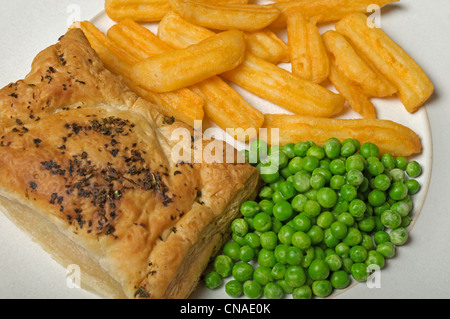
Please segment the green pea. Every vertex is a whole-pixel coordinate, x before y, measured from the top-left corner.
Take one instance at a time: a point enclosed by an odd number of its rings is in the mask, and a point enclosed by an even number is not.
[[[341,197],[345,200],[349,202],[350,202],[356,198],[357,194],[357,190],[355,186],[348,184],[346,184],[342,186],[340,193]]]
[[[276,233],[273,231],[268,231],[263,233],[262,233],[260,237],[259,236],[260,240],[261,247],[270,250],[274,250],[278,242],[278,238]]]
[[[320,297],[324,298],[330,295],[332,291],[332,285],[330,281],[328,280],[317,280],[313,282],[312,287],[312,291],[314,295]]]
[[[365,142],[367,143],[363,143],[360,147],[359,153],[365,158],[374,157],[378,158],[380,155],[379,147],[374,144],[369,142]]]
[[[420,189],[420,185],[418,181],[414,179],[410,179],[406,181],[405,184],[406,185],[408,189],[408,193],[409,195],[413,195],[417,193],[418,193],[419,189]]]
[[[253,249],[261,247],[260,246],[260,238],[257,234],[253,233],[247,233],[244,238],[246,243],[249,247],[253,248]]]
[[[365,202],[359,199],[355,199],[351,201],[349,205],[349,211],[352,216],[356,218],[362,217],[364,214],[367,208]]]
[[[256,268],[253,273],[253,280],[257,282],[263,286],[268,284],[268,283],[273,281],[272,273],[270,268],[266,266],[260,266]]]
[[[297,212],[303,212],[305,204],[308,199],[305,195],[301,194],[298,194],[292,199],[291,204],[292,208]]]
[[[390,170],[394,168],[395,168],[395,161],[394,157],[390,154],[386,153],[387,154],[383,154],[380,159],[386,169]]]
[[[284,280],[290,287],[295,288],[300,287],[304,285],[306,281],[306,275],[302,267],[300,266],[293,265],[288,267],[287,268],[285,274]]]
[[[321,206],[320,205],[316,200],[310,200],[307,200],[304,207],[304,213],[310,217],[316,217],[320,214],[321,210]]]
[[[372,216],[369,216],[365,217],[361,220],[358,223],[358,228],[363,232],[371,232],[375,227],[375,220]]]
[[[310,146],[311,145],[307,142],[299,142],[294,145],[294,154],[297,156],[303,157],[306,156],[308,150]]]
[[[295,230],[292,226],[288,225],[283,225],[278,233],[278,238],[281,243],[288,245],[290,245],[292,241],[292,237],[295,232]]]
[[[391,210],[396,212],[402,217],[406,217],[410,213],[411,207],[406,201],[398,201],[391,206]]]
[[[340,270],[332,273],[330,277],[330,281],[333,287],[337,289],[342,289],[347,288],[350,284],[351,282],[349,274],[345,271],[344,270]]]
[[[406,180],[406,176],[404,170],[398,168],[394,168],[389,172],[393,183],[395,182],[404,183]]]
[[[293,143],[288,143],[284,145],[281,150],[291,159],[291,158],[295,157],[294,148],[295,148],[295,144]]]
[[[272,221],[271,216],[265,213],[260,213],[256,214],[253,220],[253,225],[255,229],[255,230],[263,232],[270,230],[272,226]]]
[[[314,174],[316,175],[312,175],[310,179],[310,184],[313,189],[317,189],[318,190],[324,187],[326,183],[326,178],[321,174]]]
[[[347,234],[343,239],[342,241],[346,244],[350,246],[354,246],[359,244],[362,240],[362,235],[360,231],[356,228],[352,227],[349,227],[348,230]]]
[[[328,211],[327,211],[320,213],[316,220],[316,224],[323,229],[329,228],[334,221],[334,217],[332,213]]]
[[[387,242],[391,239],[390,238],[389,234],[385,231],[376,231],[374,235],[374,240],[377,245]]]
[[[349,256],[350,248],[348,245],[342,242],[340,242],[337,246],[336,244],[335,250],[336,254],[342,258],[347,257]]]
[[[377,247],[376,251],[380,253],[383,257],[387,258],[391,258],[394,257],[395,253],[395,245],[389,241],[385,241],[387,242],[380,243]]]
[[[349,183],[351,185],[356,187],[362,184],[364,180],[364,176],[362,172],[358,170],[354,169],[352,169],[348,171],[345,176],[347,183]]]
[[[324,230],[324,238],[323,243],[327,246],[325,247],[331,248],[335,247],[339,242],[339,241],[340,240],[333,236],[333,235],[330,228],[328,228]]]
[[[312,225],[307,234],[311,239],[311,243],[315,245],[321,243],[324,237],[324,231],[320,227],[316,225]]]
[[[325,208],[333,208],[335,205],[337,201],[337,195],[335,191],[331,188],[327,187],[326,187],[319,189],[317,192],[317,200],[320,205],[321,206]]]
[[[295,174],[300,171],[302,170],[303,162],[303,158],[298,156],[296,156],[289,161],[288,166],[288,170],[289,170],[291,174]]]
[[[247,201],[241,204],[240,211],[244,217],[252,217],[257,213],[260,211],[260,207],[257,202],[253,201]]]
[[[255,249],[247,245],[240,247],[240,256],[239,254],[240,260],[241,260],[245,262],[249,262],[254,259],[255,255]]]
[[[223,248],[223,253],[228,256],[234,261],[235,261],[239,260],[240,248],[241,246],[235,241],[230,241],[225,244]]]
[[[315,157],[319,160],[322,160],[325,156],[325,151],[322,146],[314,145],[309,148],[306,155],[309,156]]]
[[[248,232],[249,228],[249,226],[247,222],[242,218],[238,218],[232,221],[231,228],[232,232],[237,234],[238,235],[243,237]]]
[[[333,222],[330,226],[330,228],[331,232],[335,238],[339,239],[343,239],[347,234],[348,229],[346,224],[344,222],[337,220],[339,221]],[[353,225],[353,222],[350,224]]]
[[[293,209],[291,205],[288,201],[284,200],[275,204],[273,208],[273,213],[274,217],[275,217],[281,221],[285,221],[289,219],[292,215],[293,213]]]
[[[216,271],[221,277],[225,278],[231,275],[234,262],[229,256],[225,255],[218,255],[215,259],[213,265],[215,273]]]
[[[299,214],[293,218],[292,222],[292,226],[296,231],[307,232],[311,227],[311,219],[305,214]]]
[[[240,261],[242,262],[238,262],[233,266],[232,271],[232,276],[237,280],[241,282],[244,282],[251,279],[254,271],[253,266],[246,262]]]
[[[286,266],[283,264],[278,262],[272,267],[271,272],[272,277],[274,280],[278,280],[283,279],[286,271]]]
[[[390,233],[390,240],[394,245],[399,246],[404,245],[408,239],[408,234],[407,230],[403,227],[397,227],[399,228],[393,229]]]
[[[351,267],[351,273],[354,279],[360,282],[362,282],[366,281],[369,275],[369,273],[366,264],[362,263],[354,263]]]
[[[374,188],[381,191],[387,191],[391,185],[391,179],[385,174],[379,174],[374,178],[373,183]]]
[[[294,299],[311,299],[312,297],[312,292],[311,287],[307,285],[303,285],[303,286],[295,288],[292,293],[293,300]]]
[[[275,247],[274,254],[275,257],[277,262],[283,264],[287,264],[287,251],[289,246],[284,244],[280,244]]]
[[[305,171],[309,172],[313,172],[317,167],[319,167],[319,159],[313,156],[307,156],[303,158],[302,167]]]
[[[217,272],[213,271],[211,272],[209,272],[204,278],[204,282],[206,287],[212,290],[217,288],[222,285],[223,280],[222,278]]]
[[[285,294],[292,294],[293,290],[293,288],[287,284],[285,280],[283,279],[281,279],[276,282],[283,290]]]
[[[349,257],[356,263],[360,263],[365,261],[368,255],[368,253],[366,249],[362,246],[360,245],[356,245],[352,247],[351,246]]]
[[[283,297],[284,293],[283,289],[282,288],[279,284],[271,282],[272,283],[268,283],[264,288],[264,297],[267,299],[280,299]]]
[[[340,155],[344,157],[348,157],[352,155],[357,151],[355,145],[352,143],[345,143],[343,142],[341,147],[341,151]]]
[[[328,264],[330,271],[335,272],[333,271],[338,271],[342,266],[342,260],[336,253],[332,253],[325,258],[325,262]]]
[[[374,249],[374,242],[373,238],[371,234],[369,235],[368,233],[362,232],[362,240],[360,244],[362,246],[368,251]]]
[[[262,286],[257,282],[252,280],[248,280],[244,282],[243,287],[243,291],[244,295],[251,299],[257,299],[261,297],[262,293]]]
[[[305,232],[301,231],[298,231],[293,234],[291,239],[292,245],[301,249],[304,250],[308,249],[311,245],[312,244],[311,239]]]
[[[370,192],[368,196],[368,201],[370,205],[377,207],[382,205],[386,200],[386,195],[383,191],[376,189]]]
[[[384,226],[391,229],[394,229],[400,226],[401,224],[401,216],[396,212],[391,210],[387,210],[381,214],[381,221]]]
[[[302,251],[297,247],[293,246],[289,246],[287,250],[286,260],[289,265],[297,266],[300,265],[301,261],[302,261],[303,255]]]
[[[239,298],[243,293],[243,288],[242,283],[236,280],[231,280],[227,282],[225,286],[225,290],[228,295],[233,298]]]
[[[350,213],[346,212],[342,212],[338,217],[338,221],[343,223],[345,226],[349,227],[353,225],[354,225],[355,220],[353,216]]]
[[[404,183],[400,182],[394,182],[391,187],[389,191],[389,197],[394,200],[398,201],[404,199],[408,194],[408,189],[406,185]]]
[[[310,178],[310,176],[306,174],[300,173],[298,173],[294,175],[293,181],[293,185],[296,191],[300,193],[304,193],[309,190],[311,189]]]
[[[340,155],[341,144],[339,140],[335,138],[330,138],[324,143],[323,148],[326,155],[329,159],[335,159],[339,157]]]
[[[311,264],[308,269],[308,273],[312,280],[323,280],[329,277],[330,270],[328,265],[324,260],[320,259],[315,259]]]
[[[372,250],[368,252],[367,260],[366,258],[365,264],[370,267],[371,266],[375,265],[379,267],[380,269],[384,267],[385,263],[385,260],[383,255],[379,252],[375,250]]]
[[[405,157],[399,156],[395,158],[395,163],[396,167],[400,169],[405,170],[408,163],[408,161]]]
[[[262,180],[266,183],[272,183],[279,179],[280,176],[279,171],[275,170],[277,169],[275,168],[269,164],[262,164],[260,170],[260,175]]]
[[[343,176],[339,175],[333,175],[331,179],[330,180],[330,187],[335,190],[340,190],[341,188],[345,183],[345,179]]]
[[[275,256],[274,251],[263,248],[259,251],[257,259],[260,266],[273,267],[276,263],[277,261]]]
[[[357,155],[352,155],[347,158],[345,163],[347,172],[353,169],[360,171],[363,171],[365,167],[365,164],[362,158],[363,157],[361,157]]]
[[[286,200],[290,199],[295,196],[296,192],[293,183],[289,182],[284,182],[280,184],[277,190],[279,191],[284,200]]]
[[[368,171],[371,176],[377,176],[383,174],[383,173],[385,169],[384,165],[379,161],[378,160],[373,162],[368,165]]]

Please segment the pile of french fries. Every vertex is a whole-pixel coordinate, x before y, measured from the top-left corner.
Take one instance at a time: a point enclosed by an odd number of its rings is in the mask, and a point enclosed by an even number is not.
[[[407,156],[421,152],[420,138],[412,130],[394,122],[377,118],[376,110],[371,99],[397,95],[408,112],[415,113],[433,93],[433,85],[418,64],[381,29],[371,24],[366,14],[369,5],[384,6],[399,0],[281,0],[265,5],[250,4],[245,0],[106,0],[105,8],[109,17],[116,22],[105,34],[90,22],[81,22],[76,25],[81,28],[107,68],[119,75],[137,94],[155,104],[163,114],[193,125],[194,121],[207,118],[225,130],[229,128],[239,129],[234,137],[240,141],[248,141],[259,137],[253,133],[262,128],[278,128],[281,144],[310,139],[320,144],[326,141],[325,137],[356,138],[362,141],[376,142],[384,152]],[[253,94],[280,106],[294,114],[264,114],[255,106],[251,105],[232,87],[232,83]],[[333,117],[344,114],[346,101],[353,110],[361,115],[362,119],[338,119]],[[320,34],[318,26],[322,23],[336,21],[335,30]],[[140,23],[158,23],[156,35]],[[283,30],[287,31],[287,44],[276,34]],[[281,67],[279,63],[290,63],[291,71]],[[326,88],[331,83],[338,93]]]

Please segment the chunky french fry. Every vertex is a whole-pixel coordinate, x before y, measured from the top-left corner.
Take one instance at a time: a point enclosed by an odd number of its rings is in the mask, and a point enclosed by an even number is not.
[[[285,27],[286,25],[287,12],[292,9],[299,9],[306,19],[316,18],[317,23],[336,21],[351,13],[358,12],[366,13],[369,7],[375,5],[381,8],[391,3],[397,2],[401,0],[293,0],[295,1],[287,0],[284,1],[280,0],[280,2],[268,5],[279,9],[281,13],[278,18],[272,23],[271,27],[278,28]]]
[[[215,34],[213,31],[186,21],[178,14],[171,10],[161,21],[158,28],[158,37],[174,48],[184,48],[190,45],[195,44]],[[257,56],[275,64],[282,62],[289,62],[289,57],[287,45],[271,31],[267,29],[251,32],[245,32],[245,37],[247,50]]]
[[[264,120],[263,114],[251,106],[232,88],[218,76],[214,76],[190,88],[205,100],[204,110],[206,116],[217,124],[217,125],[225,130],[230,129],[234,129],[233,135],[237,140],[244,141],[250,140],[256,138],[257,130],[261,127]],[[108,37],[113,36],[116,43],[126,51],[136,56],[141,59],[146,59],[156,54],[162,54],[173,50],[159,38],[146,28],[132,21],[123,21],[118,24],[111,27],[108,33]]]
[[[166,14],[159,24],[158,29],[158,37],[167,44],[173,48],[181,49],[200,42],[214,35],[215,32],[200,26],[191,23],[182,18],[179,14],[174,11],[171,11]]]
[[[360,56],[346,39],[336,31],[331,30],[326,32],[322,35],[325,47],[330,57],[330,59],[339,73],[345,76],[349,80],[357,85],[367,96],[374,97],[384,97],[393,95],[397,92],[397,88],[392,84],[382,75],[377,72],[367,63]]]
[[[327,79],[329,74],[329,59],[326,51],[319,31],[314,21],[305,19],[300,10],[291,10],[287,15],[287,23],[288,45],[292,68],[292,72],[302,78],[316,83],[320,83]]]
[[[110,18],[115,21],[120,21],[126,19],[130,19],[141,22],[151,22],[160,21],[163,17],[171,8],[168,0],[105,0],[105,11]]]
[[[131,55],[140,60],[145,59],[151,56],[162,54],[172,50],[172,48],[161,40],[147,28],[143,27],[131,19],[126,19],[112,26],[107,32],[107,36]]]
[[[299,78],[290,72],[251,54],[247,53],[246,58],[242,64],[235,69],[222,74],[222,77],[240,86],[250,92],[256,95],[274,103],[294,113],[299,114],[320,117],[330,117],[340,112],[343,108],[345,102],[344,98],[315,83]]]
[[[353,110],[361,115],[365,118],[376,118],[376,111],[374,106],[369,97],[361,91],[360,87],[355,85],[336,68],[334,62],[331,62],[329,79],[341,95],[346,99],[350,106]]]
[[[247,52],[244,62],[236,68],[228,72],[221,74],[222,77],[238,85],[252,93],[279,105],[295,113],[317,116],[329,117],[340,112],[345,104],[345,99],[341,96],[333,93],[320,85],[302,79],[279,67]],[[188,45],[202,40],[213,34],[212,32],[194,25],[186,22],[182,23],[173,14],[170,18],[166,17],[161,21],[159,35],[164,40],[174,43],[179,47],[184,47]],[[178,30],[180,35],[176,35]],[[178,40],[170,41],[175,38]]]
[[[193,0],[168,0],[174,10],[189,22],[208,28],[220,30],[228,30],[233,29],[245,31],[255,31],[265,28],[278,18],[280,11],[274,7],[249,4],[240,5],[238,4],[232,4],[224,5],[204,3]]]
[[[227,4],[242,4],[240,5],[247,4],[248,2],[248,0],[197,0],[198,2],[202,2],[212,4],[226,5]]]
[[[251,140],[257,137],[258,130],[262,125],[264,121],[264,115],[258,110],[254,108],[246,102],[244,98],[240,95],[217,75],[190,88],[205,99],[205,115],[220,127],[230,133],[236,140],[245,141]]]
[[[204,116],[203,106],[205,101],[198,95],[188,89],[183,89],[172,92],[164,93],[154,93],[136,85],[131,80],[130,71],[133,65],[140,61],[120,48],[103,33],[99,30],[90,22],[85,21],[78,24],[88,39],[91,45],[105,65],[111,72],[121,76],[127,85],[138,95],[154,104],[159,110],[164,115],[178,119],[193,126],[195,120],[202,120]]]
[[[272,114],[266,114],[263,127],[268,129],[279,128],[279,141],[273,141],[283,145],[289,143],[294,143],[301,141],[311,140],[319,145],[323,145],[329,138],[335,137],[342,141],[347,138],[354,138],[362,143],[371,142],[377,145],[380,149],[380,153],[389,153],[395,156],[408,156],[421,153],[421,143],[418,135],[410,129],[400,124],[388,120],[370,119],[332,119],[307,117],[296,115]],[[269,139],[268,144],[273,143]],[[268,140],[271,134],[269,132]]]
[[[215,35],[195,45],[182,49],[172,51],[165,54],[155,56],[138,63],[132,69],[132,75],[136,84],[155,92],[166,92],[193,85],[205,80],[213,76],[232,69],[241,64],[245,56],[245,40],[242,31],[230,30]]]
[[[282,63],[286,63],[290,62],[289,52],[287,44],[279,38],[276,34],[271,31],[267,29],[263,29],[263,30],[251,32],[246,32],[245,36],[247,47],[247,51],[265,60],[274,64]]]
[[[397,44],[380,28],[368,26],[368,20],[367,16],[361,13],[356,13],[347,16],[336,24],[336,30],[348,38],[355,47],[370,60],[377,69],[393,84],[398,88],[398,95],[407,110],[412,113],[418,110],[432,94],[434,90],[434,86],[420,66]]]

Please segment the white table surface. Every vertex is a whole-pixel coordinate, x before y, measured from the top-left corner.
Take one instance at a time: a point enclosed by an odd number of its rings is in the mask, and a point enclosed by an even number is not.
[[[382,12],[381,19],[383,29],[409,52],[426,71],[435,85],[436,92],[426,106],[432,130],[434,157],[431,183],[422,213],[414,227],[408,244],[402,247],[396,257],[390,260],[387,268],[382,272],[381,287],[369,289],[365,284],[360,284],[337,297],[338,298],[450,298],[450,279],[447,268],[450,264],[450,150],[449,146],[450,130],[450,60],[448,56],[450,49],[450,0],[401,0],[401,4]],[[73,20],[90,20],[103,9],[104,0],[0,0],[0,88],[22,78],[29,72],[31,63],[37,53],[56,42]],[[57,264],[23,233],[0,213],[0,298],[97,298],[91,294],[79,289],[66,287],[66,270]]]

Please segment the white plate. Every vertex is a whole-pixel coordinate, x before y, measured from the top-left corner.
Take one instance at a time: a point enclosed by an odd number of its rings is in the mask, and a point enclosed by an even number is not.
[[[410,231],[418,218],[425,201],[430,182],[432,166],[432,144],[431,133],[426,107],[421,108],[417,113],[413,114],[408,113],[398,99],[394,98],[373,100],[379,118],[392,120],[411,128],[421,137],[423,152],[411,159],[417,160],[422,165],[423,173],[418,179],[422,186],[421,190],[413,199],[414,209],[412,213],[413,221],[410,227]],[[63,278],[67,275],[66,270],[52,261],[47,264],[39,257],[35,263],[33,256],[41,257],[45,253],[36,245],[32,246],[22,247],[22,249],[30,252],[30,256],[25,257],[22,264],[14,264],[15,268],[5,261],[0,262],[0,270],[10,273],[15,273],[15,278],[20,278],[21,271],[30,273],[30,269],[40,269],[34,273],[36,283],[44,282],[48,272],[59,278]],[[49,287],[41,287],[29,281],[24,286],[38,297],[55,296],[59,290],[64,297],[95,297],[88,293],[83,293],[74,289],[68,290],[65,283],[59,279],[54,281],[59,284]],[[291,113],[282,108],[258,97],[238,87],[234,86],[239,93],[250,103],[265,113]],[[199,289],[193,294],[191,298],[228,298],[223,288],[212,291],[205,288],[200,284]],[[104,11],[91,20],[97,26],[104,32],[115,23],[107,17]],[[26,236],[12,232],[16,237],[7,237],[7,241],[18,242],[27,242]],[[20,288],[13,286],[9,280],[7,286],[0,285],[2,290],[13,289],[19,295]],[[356,113],[349,111],[341,117],[347,118],[359,118]],[[158,26],[149,24],[148,29],[156,32]],[[321,27],[322,32],[333,27],[332,25]],[[6,257],[10,254],[14,254],[14,251],[9,251],[1,256]],[[283,63],[282,67],[289,69],[290,65]],[[280,37],[286,40],[286,34],[280,34]],[[237,144],[237,148],[243,148],[244,144]],[[19,279],[17,284],[23,286]],[[15,243],[7,247],[17,246]],[[345,294],[345,290],[338,292]],[[27,293],[22,294],[27,298]],[[414,237],[414,231],[410,236]]]
[[[421,185],[421,189],[419,193],[413,196],[413,201],[414,209],[410,215],[413,219],[408,229],[410,233],[423,207],[430,183],[432,166],[432,146],[431,131],[428,117],[425,106],[413,115],[408,112],[397,97],[372,99],[376,109],[378,118],[383,119],[391,120],[406,126],[413,130],[420,136],[423,148],[423,152],[419,155],[411,157],[410,160],[417,160],[421,165],[424,173],[417,179]],[[230,83],[249,103],[264,113],[283,113],[290,114],[292,113],[268,101],[264,100],[241,88],[231,83]],[[208,299],[225,298],[229,298],[224,291],[223,287],[215,290],[209,290],[201,282],[199,286],[190,298]],[[108,17],[105,12],[101,12],[91,20],[101,31],[105,32],[116,23]],[[226,141],[240,150],[249,146],[235,141],[229,136],[227,136],[223,130],[212,124],[219,136],[223,136]],[[341,118],[358,118],[362,117],[349,108],[346,112],[339,117]],[[144,25],[155,34],[157,34],[158,27],[156,23],[150,23]],[[320,25],[321,33],[334,28],[334,24]],[[355,282],[346,289],[342,290],[335,290],[333,296],[343,293],[358,283]],[[277,35],[286,42],[287,36],[285,31]],[[279,66],[287,70],[291,70],[290,64],[283,63]],[[337,92],[332,85],[326,86],[332,91]],[[412,232],[410,236],[415,236]]]

